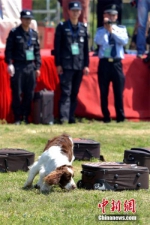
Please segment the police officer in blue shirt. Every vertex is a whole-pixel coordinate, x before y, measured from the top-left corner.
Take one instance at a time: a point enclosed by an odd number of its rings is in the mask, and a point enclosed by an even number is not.
[[[101,100],[101,107],[104,118],[103,119],[104,122],[107,123],[111,121],[110,114],[108,107],[108,99],[109,87],[111,81],[113,85],[114,97],[115,101],[116,119],[117,122],[123,122],[125,118],[123,104],[123,94],[125,79],[122,68],[122,63],[121,61],[124,57],[124,50],[123,46],[128,43],[128,36],[126,28],[124,26],[118,25],[116,23],[118,15],[117,6],[115,5],[110,5],[105,8],[104,15],[104,26],[99,28],[98,29],[94,38],[95,42],[99,47],[98,55],[100,59],[98,69],[98,81],[100,90]]]
[[[54,45],[55,62],[57,69],[58,75],[59,73],[61,93],[59,105],[59,115],[60,123],[63,124],[64,122],[75,123],[75,119],[74,115],[77,103],[77,96],[82,79],[83,74],[89,74],[89,59],[88,40],[87,29],[83,23],[78,22],[79,17],[81,13],[81,2],[70,2],[68,6],[69,20],[62,22],[57,26],[55,34]]]
[[[17,27],[11,30],[9,34],[6,42],[5,57],[5,61],[8,65],[8,72],[11,78],[12,100],[12,107],[14,115],[15,124],[19,125],[22,120],[27,124],[29,121],[29,117],[31,110],[31,105],[33,97],[36,80],[36,76],[40,75],[41,58],[40,55],[40,48],[38,40],[38,36],[37,32],[30,28],[31,20],[33,19],[33,15],[32,11],[28,10],[22,10],[20,14],[21,24]]]

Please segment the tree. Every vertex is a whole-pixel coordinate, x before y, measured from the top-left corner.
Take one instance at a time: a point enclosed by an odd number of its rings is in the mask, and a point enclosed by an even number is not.
[[[37,10],[38,11],[39,9],[39,13],[37,12],[38,13],[34,13],[35,18],[37,21],[37,22],[41,21],[40,22],[50,19],[46,17],[49,17],[48,15],[50,14],[50,18],[51,20],[55,20],[56,15],[57,16],[56,14],[58,13],[50,13],[51,12],[49,11],[49,13],[44,12],[41,13],[40,10],[53,10],[51,9],[56,10],[57,10],[57,6],[58,2],[57,0],[33,0],[33,10]]]

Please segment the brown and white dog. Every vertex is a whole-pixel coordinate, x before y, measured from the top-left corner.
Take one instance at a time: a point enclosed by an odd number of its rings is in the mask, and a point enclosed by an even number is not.
[[[73,142],[71,137],[65,134],[61,135],[56,137],[51,140],[49,140],[42,154],[39,158],[33,165],[29,167],[29,172],[27,180],[25,184],[24,183],[24,188],[33,186],[32,185],[32,183],[36,175],[39,173],[40,177],[40,178],[35,187],[40,189],[41,192],[49,192],[52,185],[57,185],[57,184],[62,188],[64,188],[68,190],[75,189],[76,185],[73,179],[74,174],[73,170],[72,163],[75,157],[74,158],[73,149]]]

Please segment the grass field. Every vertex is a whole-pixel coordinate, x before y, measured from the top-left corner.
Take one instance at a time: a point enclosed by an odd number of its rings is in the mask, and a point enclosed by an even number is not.
[[[62,190],[58,187],[53,187],[52,192],[48,195],[41,194],[38,190],[34,189],[24,190],[22,188],[27,177],[27,172],[18,171],[16,172],[0,173],[0,224],[5,225],[60,225],[90,225],[100,224],[104,225],[111,224],[131,225],[129,224],[150,225],[150,202],[149,198],[150,194],[150,190],[128,191],[117,192],[109,191],[99,191],[79,189],[69,192]],[[84,120],[82,123],[78,123],[74,125],[54,125],[50,126],[44,125],[24,125],[18,126],[5,124],[0,126],[0,148],[21,148],[35,153],[35,157],[36,159],[42,152],[47,140],[64,132],[68,133],[74,138],[79,137],[93,139],[101,143],[101,154],[105,157],[106,161],[118,161],[122,162],[123,158],[124,150],[134,147],[150,146],[150,122],[129,122],[119,123],[113,122],[109,124],[104,124],[101,122]],[[137,216],[137,221],[98,221],[98,215],[102,215],[101,208],[98,208],[98,203],[101,203],[104,198],[110,203],[106,206],[106,214],[114,215],[123,215],[127,214],[132,216]],[[75,179],[76,182],[81,179],[81,166],[84,161],[74,161]],[[129,201],[134,198],[136,213],[132,213],[131,209],[126,213],[124,210],[124,201]],[[121,211],[110,212],[111,204],[114,199],[115,202],[120,201],[121,205]],[[39,178],[37,177],[34,182]]]

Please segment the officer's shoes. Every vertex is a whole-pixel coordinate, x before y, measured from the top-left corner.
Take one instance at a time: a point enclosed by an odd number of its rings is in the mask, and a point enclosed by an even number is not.
[[[126,120],[123,118],[119,119],[116,120],[117,123],[124,122]]]
[[[105,123],[110,123],[111,121],[111,119],[109,118],[104,118],[103,121]]]
[[[75,119],[70,119],[69,122],[69,124],[75,124],[76,123]]]
[[[75,119],[69,119],[69,121],[67,120],[62,120],[62,118],[59,122],[61,123],[59,124],[69,124],[67,123],[72,124],[76,123]]]
[[[68,124],[68,120],[66,120],[60,119],[59,124],[63,125]]]
[[[25,124],[29,124],[29,120],[28,119],[26,116],[23,116],[22,122]]]
[[[16,125],[20,125],[22,123],[19,121],[15,121],[14,125],[15,124]]]

